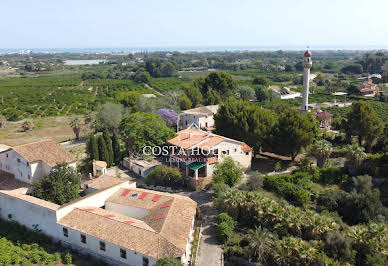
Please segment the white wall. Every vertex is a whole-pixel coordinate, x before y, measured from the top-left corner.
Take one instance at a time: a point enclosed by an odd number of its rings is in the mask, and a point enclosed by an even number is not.
[[[100,250],[100,239],[90,235],[84,234],[86,237],[86,244],[81,242],[81,232],[67,227],[68,231],[68,237],[63,236],[63,226],[58,225],[57,227],[58,233],[63,243],[68,245],[82,253],[89,254],[106,261],[110,261],[114,265],[143,265],[143,256],[149,258],[149,265],[153,265],[156,264],[156,260],[150,257],[144,256],[143,254],[135,252],[105,241],[105,251]],[[120,248],[126,251],[127,258],[125,259],[120,257]]]
[[[34,225],[38,225],[38,229],[42,230],[42,232],[48,235],[55,237],[56,235],[56,211],[42,206],[37,205],[21,199],[0,192],[0,217],[4,219],[4,220],[8,220],[8,214],[12,215],[12,219],[25,226],[31,229],[34,229]]]
[[[252,151],[248,152],[248,154],[245,153],[247,152],[242,151],[242,147],[240,143],[233,142],[228,140],[220,143],[214,146],[212,149],[218,149],[218,161],[221,162],[227,157],[232,157],[233,160],[238,162],[245,168],[249,169],[251,166],[252,155]],[[229,150],[229,155],[227,154],[223,155],[223,151],[226,151]]]
[[[195,115],[183,113],[183,114],[180,115],[182,123],[182,128],[185,129],[190,125],[193,123],[194,123],[199,126],[199,116],[197,115]]]
[[[31,166],[29,163],[27,166],[27,161],[20,155],[13,150],[11,150],[6,152],[0,153],[0,164],[1,170],[11,173],[15,176],[15,178],[21,181],[28,183],[32,183],[32,179]]]

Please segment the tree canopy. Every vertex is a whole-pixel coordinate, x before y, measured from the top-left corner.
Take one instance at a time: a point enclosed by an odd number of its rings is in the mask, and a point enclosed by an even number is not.
[[[214,173],[213,174],[213,179],[215,183],[224,183],[228,185],[229,187],[233,187],[235,185],[239,182],[241,178],[243,173],[243,169],[239,163],[234,161],[231,157],[227,157],[223,162],[219,163],[216,164]]]
[[[33,192],[33,196],[40,198],[44,200],[52,202],[56,204],[61,205],[76,199],[80,197],[79,193],[80,187],[80,182],[81,178],[79,174],[73,168],[69,166],[65,163],[61,163],[53,167],[52,171],[49,175],[42,178],[38,180],[33,183],[34,188]]]
[[[124,109],[122,105],[120,104],[111,103],[107,103],[103,105],[102,105],[97,115],[96,119],[100,126],[105,127],[112,131],[116,130],[118,125],[120,122],[124,114]]]
[[[167,126],[162,117],[158,114],[137,112],[137,113],[130,114],[124,117],[120,123],[119,128],[120,132],[126,143],[131,152],[138,152],[145,146],[152,146],[161,145],[165,143],[167,139],[171,138],[175,136],[175,132]]]

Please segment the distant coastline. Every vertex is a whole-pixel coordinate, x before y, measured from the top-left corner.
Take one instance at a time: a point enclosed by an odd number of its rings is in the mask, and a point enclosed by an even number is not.
[[[287,51],[300,51],[306,48],[302,45],[296,46],[162,46],[158,47],[154,46],[124,47],[108,47],[74,48],[4,48],[0,48],[0,53],[17,53],[21,51],[30,51],[34,53],[99,53],[142,52],[166,52],[170,51],[189,52],[218,52],[229,51],[233,52],[240,51],[276,51],[280,50]],[[353,51],[358,50],[362,51],[375,50],[388,50],[388,45],[374,46],[369,45],[361,46],[350,46],[332,45],[330,46],[311,46],[310,50],[320,50],[324,51],[333,50],[349,50]]]

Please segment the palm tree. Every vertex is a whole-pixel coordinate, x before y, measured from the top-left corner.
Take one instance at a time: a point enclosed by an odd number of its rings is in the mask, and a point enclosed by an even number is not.
[[[313,157],[317,160],[317,165],[320,169],[321,168],[327,165],[327,161],[329,158],[332,152],[333,148],[331,143],[325,140],[319,140],[312,145],[309,152],[309,155]]]
[[[75,135],[77,140],[79,139],[79,137],[81,130],[81,121],[77,118],[75,118],[75,119],[71,121],[69,125],[71,126]]]
[[[273,236],[267,229],[263,229],[257,226],[255,230],[249,230],[247,239],[249,242],[249,254],[250,260],[253,260],[258,262],[262,262],[264,261],[264,257],[267,251],[272,247],[273,243]]]
[[[230,189],[232,190],[228,190],[225,196],[226,196],[224,202],[225,205],[228,213],[230,214],[230,216],[236,219],[238,219],[240,216],[240,209],[243,198],[242,196],[242,192],[240,190],[234,189]]]
[[[359,166],[360,166],[363,160],[364,160],[366,156],[365,149],[361,146],[358,144],[354,142],[352,145],[348,145],[346,149],[346,156],[349,162],[348,161],[348,166],[349,172],[351,175],[355,175]]]
[[[0,115],[0,128],[3,128],[5,125],[6,119],[4,115]]]
[[[96,134],[97,134],[99,130],[100,126],[100,123],[96,120],[94,120],[91,124],[90,126],[93,130],[95,135]]]
[[[26,132],[32,129],[33,125],[31,121],[29,120],[27,120],[23,122],[22,127],[23,131]]]

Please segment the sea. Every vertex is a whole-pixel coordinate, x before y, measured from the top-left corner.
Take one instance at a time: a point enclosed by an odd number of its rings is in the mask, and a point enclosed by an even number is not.
[[[0,54],[9,53],[27,53],[31,52],[36,53],[122,53],[145,52],[166,52],[170,51],[189,52],[208,52],[239,51],[276,51],[280,50],[287,51],[299,51],[304,50],[308,47],[301,45],[296,45],[292,46],[162,46],[122,47],[100,47],[78,48],[27,48],[29,47],[21,48],[0,48]],[[335,45],[329,46],[320,46],[310,47],[311,50],[388,50],[388,45],[364,45],[366,46],[359,45],[355,46]]]

